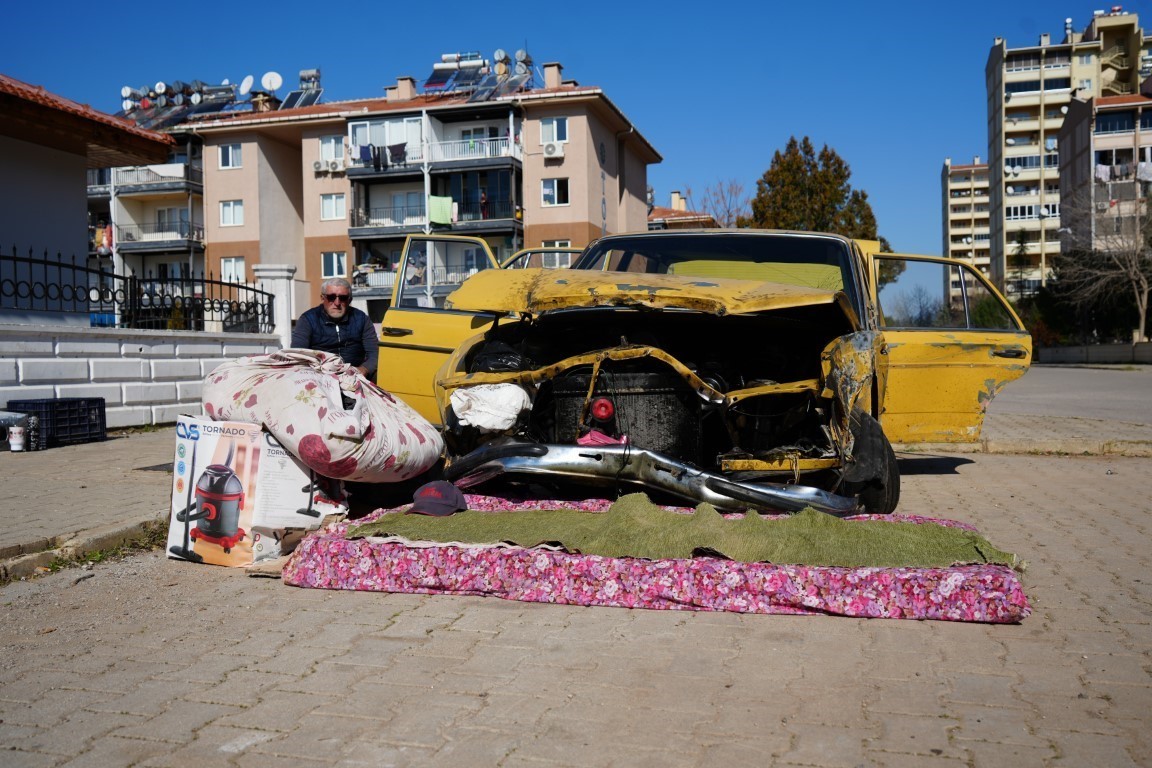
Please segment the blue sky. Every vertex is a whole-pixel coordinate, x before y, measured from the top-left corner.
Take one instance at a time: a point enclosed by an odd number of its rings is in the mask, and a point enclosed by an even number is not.
[[[302,69],[320,68],[325,100],[377,97],[400,76],[411,75],[421,84],[442,53],[527,48],[537,65],[560,61],[566,78],[601,87],[665,158],[648,172],[658,205],[668,205],[671,190],[697,190],[735,179],[753,196],[758,179],[791,136],[809,136],[817,147],[827,144],[851,165],[853,187],[867,191],[882,233],[898,251],[937,254],[941,251],[940,172],[945,156],[960,164],[987,154],[984,66],[995,36],[1014,47],[1036,44],[1041,32],[1061,41],[1066,16],[1082,32],[1098,5],[1043,0],[970,0],[950,3],[824,2],[609,3],[599,0],[555,5],[529,3],[331,4],[286,0],[273,4],[237,0],[180,6],[128,1],[82,11],[77,7],[11,3],[2,14],[7,32],[1,72],[110,113],[120,110],[121,86],[198,79],[212,84],[276,70],[291,87]],[[1145,2],[1124,5],[1152,28],[1152,6]]]

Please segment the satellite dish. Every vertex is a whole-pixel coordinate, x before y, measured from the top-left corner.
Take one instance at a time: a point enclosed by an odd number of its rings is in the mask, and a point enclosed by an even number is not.
[[[1006,190],[1007,194],[1011,195],[1015,194],[1015,188],[1011,185],[1007,185]]]
[[[528,56],[526,49],[518,49],[515,53],[515,58],[517,62],[523,62],[527,60]]]
[[[154,86],[154,90],[156,93],[161,95],[166,93],[167,89],[167,85],[162,81],[158,81]]]
[[[230,85],[230,82],[228,78],[225,78],[222,82],[221,84],[227,86],[225,85]]]
[[[494,54],[494,60],[498,62],[507,62],[508,58],[507,52],[501,48],[497,48]]]
[[[189,98],[192,105],[199,105],[202,101],[202,95],[198,92],[193,92]]]
[[[261,82],[262,87],[267,91],[275,91],[283,85],[283,80],[280,74],[274,71],[266,72],[262,77]]]
[[[1012,174],[1013,176],[1017,176],[1019,175],[1021,170],[1020,166],[1014,166],[1012,169]]]
[[[168,104],[168,100],[167,96],[163,95],[159,95],[156,100],[157,107],[165,108]]]
[[[1047,217],[1049,214],[1049,210],[1046,206],[1042,206],[1039,210],[1040,217]]]
[[[251,75],[248,75],[244,77],[240,86],[239,93],[242,96],[247,95],[251,90],[255,78]]]
[[[1068,110],[1068,106],[1066,105],[1062,105],[1064,106],[1061,106],[1060,110],[1062,114],[1067,114]]]
[[[529,73],[528,66],[523,62],[517,62],[515,66],[514,70],[517,75],[525,75]]]
[[[141,95],[139,91],[130,86],[124,85],[121,90],[122,99],[137,98]]]
[[[181,106],[184,104],[185,98],[182,93],[176,93],[172,98],[172,103],[177,106]]]
[[[133,100],[126,98],[122,102],[122,107],[123,111],[127,112],[133,110],[136,104]]]

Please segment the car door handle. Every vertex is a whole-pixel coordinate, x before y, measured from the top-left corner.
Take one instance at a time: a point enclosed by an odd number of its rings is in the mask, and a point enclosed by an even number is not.
[[[1003,349],[1005,350],[996,349],[992,351],[992,355],[994,356],[1006,358],[1018,359],[1026,357],[1025,349],[1013,348],[1011,349]]]
[[[381,326],[381,333],[386,336],[394,336],[394,337],[411,335],[413,332],[411,329]]]

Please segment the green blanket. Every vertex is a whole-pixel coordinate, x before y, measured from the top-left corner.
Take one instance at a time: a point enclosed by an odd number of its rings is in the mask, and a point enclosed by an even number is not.
[[[947,567],[955,564],[992,563],[1016,566],[1017,557],[993,546],[979,534],[938,524],[877,521],[845,521],[810,509],[783,519],[766,519],[756,514],[726,519],[710,504],[701,504],[693,514],[670,512],[655,505],[642,493],[622,497],[605,514],[553,509],[504,512],[465,511],[444,518],[393,513],[349,530],[349,538],[392,535],[415,541],[472,544],[510,543],[525,547],[556,542],[569,552],[614,557],[634,557],[652,559],[683,559],[710,553],[738,561],[854,567]]]

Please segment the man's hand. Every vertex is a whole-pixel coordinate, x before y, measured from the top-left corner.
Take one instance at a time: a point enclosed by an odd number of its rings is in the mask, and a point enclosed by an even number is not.
[[[368,370],[363,366],[357,366],[356,369],[361,375],[367,378],[368,376]]]

